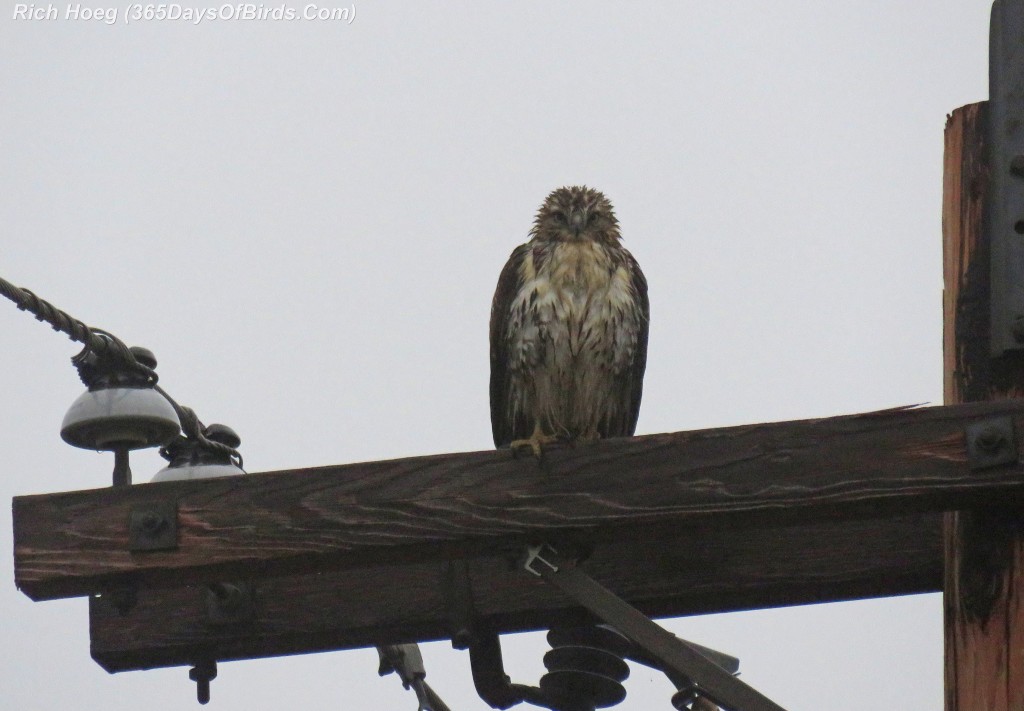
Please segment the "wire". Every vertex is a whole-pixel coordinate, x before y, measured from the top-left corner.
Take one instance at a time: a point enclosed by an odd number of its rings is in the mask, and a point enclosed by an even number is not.
[[[56,331],[65,334],[73,341],[85,344],[83,350],[71,359],[85,385],[90,386],[96,373],[96,359],[101,358],[110,358],[121,368],[141,377],[170,403],[178,417],[185,436],[196,441],[204,448],[228,455],[241,469],[243,460],[241,454],[234,448],[207,438],[204,433],[205,427],[192,409],[181,405],[162,388],[157,385],[158,377],[154,369],[139,361],[129,347],[114,335],[101,329],[91,327],[38,296],[30,290],[16,286],[0,277],[0,294],[14,302],[19,309],[31,313],[37,320],[47,323]]]

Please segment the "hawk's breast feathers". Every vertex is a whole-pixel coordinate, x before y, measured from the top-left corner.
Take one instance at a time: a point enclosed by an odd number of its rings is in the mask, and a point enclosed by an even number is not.
[[[617,227],[609,204],[603,218],[612,226],[614,238],[597,239],[578,227],[568,237],[545,239],[539,216],[532,240],[514,250],[500,277],[491,313],[491,416],[495,444],[500,447],[529,436],[538,428],[544,434],[570,440],[631,435],[636,428],[645,366],[649,312],[646,281],[635,259],[618,242]]]

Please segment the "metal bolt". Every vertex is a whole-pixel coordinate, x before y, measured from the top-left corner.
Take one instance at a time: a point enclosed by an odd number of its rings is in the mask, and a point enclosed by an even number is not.
[[[224,613],[229,614],[237,612],[245,602],[245,595],[241,589],[236,585],[228,583],[220,583],[210,585],[210,589],[213,594],[216,603]]]
[[[136,552],[164,550],[171,550],[177,548],[177,507],[175,502],[151,502],[132,508],[129,514],[128,530],[129,536],[129,550]]]
[[[167,527],[168,523],[164,517],[153,511],[147,511],[142,514],[139,521],[140,532],[147,536],[154,537],[160,534]]]
[[[237,624],[253,620],[255,616],[255,603],[254,590],[251,584],[243,581],[212,583],[206,586],[205,595],[205,602],[207,617],[206,622],[213,625]]]
[[[982,469],[1016,463],[1018,456],[1018,449],[1013,418],[1006,416],[1001,416],[979,421],[969,424],[965,429],[967,448],[968,464],[972,470]]]
[[[207,704],[210,700],[210,681],[217,677],[217,669],[215,661],[204,661],[196,664],[189,672],[189,678],[197,684],[197,699],[200,704]]]
[[[989,427],[982,430],[975,438],[975,446],[980,450],[988,454],[994,454],[1000,451],[1008,445],[1008,440],[1004,433],[996,428]]]

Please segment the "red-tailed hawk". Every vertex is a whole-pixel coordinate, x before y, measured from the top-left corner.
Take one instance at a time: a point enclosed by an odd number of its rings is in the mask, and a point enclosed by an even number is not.
[[[621,246],[618,222],[609,201],[599,191],[580,186],[559,188],[550,194],[538,212],[528,242],[515,248],[502,271],[492,305],[490,325],[490,398],[492,430],[496,447],[530,447],[539,458],[543,444],[554,441],[582,441],[634,434],[639,411],[648,337],[649,306],[646,280],[635,259]]]

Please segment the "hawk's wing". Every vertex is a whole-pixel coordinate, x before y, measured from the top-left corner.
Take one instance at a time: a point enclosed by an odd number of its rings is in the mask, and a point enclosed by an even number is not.
[[[522,439],[530,436],[533,426],[523,408],[510,406],[513,398],[522,398],[524,394],[513,391],[508,332],[511,308],[516,295],[522,286],[521,265],[529,250],[528,244],[523,244],[515,249],[501,272],[492,304],[490,320],[490,403],[492,432],[495,445],[500,448],[507,445],[515,439]]]
[[[638,316],[636,326],[635,345],[629,365],[616,377],[617,403],[614,412],[604,423],[605,429],[599,432],[602,438],[634,435],[637,423],[642,396],[643,380],[646,364],[649,324],[649,303],[647,282],[636,260],[627,252],[627,268],[630,274],[635,308]]]

